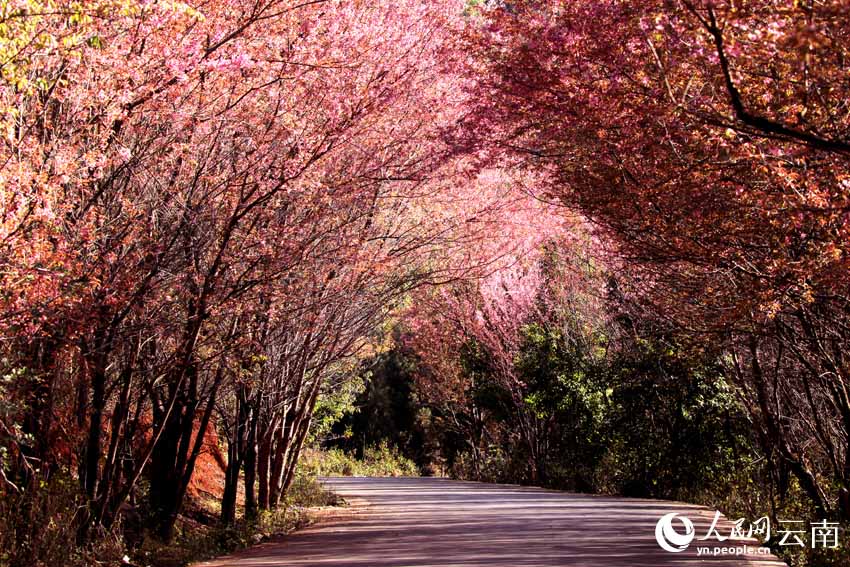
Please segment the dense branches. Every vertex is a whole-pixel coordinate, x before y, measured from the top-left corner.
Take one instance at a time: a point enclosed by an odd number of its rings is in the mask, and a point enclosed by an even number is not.
[[[481,182],[441,139],[463,109],[463,97],[445,97],[454,87],[456,20],[453,3],[410,3],[270,2],[159,3],[101,2],[66,7],[49,3],[3,3],[4,121],[0,272],[5,386],[15,405],[3,409],[4,490],[33,490],[59,473],[74,472],[87,502],[78,526],[78,541],[85,542],[93,529],[110,529],[144,477],[152,525],[164,539],[170,538],[208,428],[221,425],[230,446],[223,520],[234,520],[236,485],[244,468],[248,511],[277,506],[288,489],[322,384],[339,380],[394,306],[415,287],[473,275],[502,253],[502,239],[473,256],[466,250],[501,213],[500,184]]]
[[[603,3],[526,2],[479,12],[484,21],[471,43],[478,54],[477,89],[487,102],[475,116],[497,133],[491,140],[531,166],[551,173],[550,195],[591,218],[634,272],[623,291],[674,322],[687,334],[707,337],[727,349],[736,362],[730,368],[747,399],[772,459],[791,468],[818,511],[838,514],[849,483],[843,464],[848,452],[846,351],[848,204],[846,81],[847,7],[838,2],[651,2]]]
[[[615,338],[630,336],[622,357],[623,391],[656,385],[645,359],[659,354],[664,382],[674,373],[699,374],[696,385],[727,403],[724,376],[734,382],[777,479],[792,474],[818,514],[850,517],[850,404],[848,250],[850,231],[848,8],[841,2],[677,0],[483,3],[247,0],[191,2],[0,0],[0,494],[24,498],[34,519],[41,487],[74,483],[76,542],[113,529],[129,507],[143,508],[150,526],[168,540],[185,498],[208,430],[220,431],[229,448],[221,519],[234,522],[241,478],[248,517],[284,501],[321,396],[344,384],[400,312],[424,370],[420,386],[463,435],[479,467],[491,412],[505,411],[529,481],[549,482],[552,455],[567,437],[596,420]],[[557,400],[569,400],[579,417],[562,429],[567,413]],[[601,457],[596,443],[574,457],[589,462]],[[647,345],[638,327],[649,320],[658,332]],[[629,312],[614,322],[612,303]],[[41,526],[23,521],[15,535]],[[685,387],[681,399],[702,395]]]

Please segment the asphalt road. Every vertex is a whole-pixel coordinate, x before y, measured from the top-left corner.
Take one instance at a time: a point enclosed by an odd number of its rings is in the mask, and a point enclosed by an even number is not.
[[[279,542],[265,543],[235,555],[201,564],[205,567],[543,567],[565,566],[578,567],[753,566],[764,567],[785,565],[776,558],[750,550],[747,555],[698,556],[697,546],[739,547],[745,544],[755,547],[756,541],[696,541],[705,535],[715,514],[713,510],[681,503],[576,494],[507,485],[496,485],[429,478],[328,478],[323,482],[351,504],[316,524]],[[676,512],[692,520],[696,538],[683,552],[674,553],[663,550],[656,541],[656,524],[663,515]],[[720,524],[720,534],[728,534],[731,524]],[[677,533],[686,531],[679,520],[673,523]]]

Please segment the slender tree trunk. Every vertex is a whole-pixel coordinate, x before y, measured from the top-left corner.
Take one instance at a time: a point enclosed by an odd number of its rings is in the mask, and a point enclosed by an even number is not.
[[[177,506],[177,485],[179,481],[179,476],[177,468],[178,453],[182,437],[184,424],[187,420],[185,402],[175,407],[164,428],[153,452],[150,467],[150,482],[149,499],[156,532],[164,541],[169,541],[172,536],[173,525],[169,521],[173,511]]]
[[[302,417],[297,436],[288,452],[288,462],[282,489],[280,494],[285,495],[288,491],[295,477],[296,467],[301,454],[302,449],[311,425],[312,417],[318,397],[320,382],[317,380],[313,388],[305,409],[302,413]]]
[[[269,506],[273,509],[277,507],[280,500],[283,477],[287,455],[290,446],[291,438],[291,431],[293,418],[283,420],[275,435],[273,454],[270,473],[269,500]]]
[[[270,460],[270,443],[265,437],[258,446],[257,474],[258,478],[258,507],[263,510],[269,510],[269,482]]]
[[[176,485],[170,500],[165,503],[170,506],[164,510],[168,512],[159,526],[159,534],[166,541],[170,541],[173,536],[173,529],[187,492],[198,456],[202,449],[205,436],[212,414],[219,387],[223,379],[224,366],[220,365],[217,372],[210,392],[206,400],[206,406],[198,427],[193,444],[183,443],[184,439],[191,437],[198,405],[197,401],[182,419],[184,437],[180,441],[180,452],[177,456],[178,467],[175,471]]]
[[[92,368],[91,381],[92,389],[91,412],[89,422],[89,428],[86,448],[85,491],[89,501],[94,501],[99,478],[99,468],[101,452],[101,443],[103,412],[105,405],[105,393],[106,377],[102,362],[103,357],[97,354],[94,368]]]
[[[224,524],[229,525],[234,523],[236,518],[236,511],[237,491],[239,476],[241,446],[239,447],[241,439],[236,426],[228,442],[228,454],[227,465],[225,473],[225,483],[221,503],[221,520]]]
[[[245,510],[246,517],[250,519],[256,518],[258,512],[255,488],[257,474],[257,435],[258,429],[257,408],[258,404],[254,403],[251,406],[250,418],[248,421],[248,433],[246,442],[244,466]]]
[[[245,451],[245,431],[249,427],[250,411],[243,386],[237,394],[237,405],[234,426],[228,441],[228,459],[225,477],[225,484],[221,507],[221,519],[224,524],[231,524],[235,522],[236,516],[237,489]]]

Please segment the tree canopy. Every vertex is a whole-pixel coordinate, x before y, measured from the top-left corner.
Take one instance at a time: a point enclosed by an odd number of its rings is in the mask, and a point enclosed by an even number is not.
[[[363,376],[364,363],[390,360],[431,416],[478,476],[496,458],[522,482],[677,497],[675,486],[698,487],[707,477],[675,479],[644,458],[659,447],[684,464],[683,445],[700,446],[732,468],[742,452],[768,463],[758,474],[783,494],[791,490],[816,515],[850,522],[850,120],[850,6],[838,0],[643,0],[478,2],[406,0],[379,2],[327,0],[94,1],[0,0],[0,497],[30,503],[0,542],[21,565],[37,554],[44,488],[69,479],[80,510],[71,529],[77,547],[118,528],[123,513],[143,496],[147,525],[166,541],[172,537],[208,430],[218,432],[227,448],[221,521],[233,523],[240,494],[248,517],[286,501],[316,408]],[[688,411],[659,411],[659,422],[641,419],[654,405],[679,404]],[[627,434],[642,427],[651,442]],[[553,455],[570,455],[572,470]]]

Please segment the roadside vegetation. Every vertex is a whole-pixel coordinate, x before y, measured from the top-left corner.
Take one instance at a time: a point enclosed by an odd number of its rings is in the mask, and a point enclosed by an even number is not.
[[[402,455],[397,449],[389,447],[386,440],[377,446],[366,447],[361,458],[337,448],[325,449],[306,449],[300,464],[301,469],[312,476],[355,476],[378,477],[419,476],[419,470],[413,461]]]
[[[72,483],[58,482],[45,491],[48,497],[38,504],[38,516],[33,516],[34,510],[14,507],[27,505],[25,498],[0,498],[0,550],[0,565],[14,565],[18,554],[32,546],[38,546],[41,561],[35,565],[55,565],[65,567],[90,567],[97,565],[108,567],[182,567],[271,539],[279,538],[312,522],[317,508],[344,505],[338,497],[324,489],[313,474],[299,472],[284,503],[274,511],[264,511],[254,518],[241,517],[237,522],[226,524],[220,521],[219,494],[198,494],[190,499],[175,523],[175,533],[171,541],[164,542],[145,527],[139,512],[127,513],[113,534],[103,534],[87,546],[76,546],[73,517],[68,515],[80,509]],[[38,540],[16,539],[19,534],[32,533],[32,527],[25,523],[34,520],[43,521]],[[216,480],[223,481],[224,470],[220,470]]]
[[[682,341],[656,321],[642,321],[615,309],[604,327],[569,308],[552,319],[538,312],[516,327],[516,350],[503,360],[490,349],[503,343],[487,343],[487,333],[463,335],[450,356],[445,344],[420,335],[434,329],[418,326],[397,330],[395,348],[373,359],[366,388],[354,401],[355,410],[345,414],[331,429],[330,444],[353,454],[376,444],[388,444],[415,463],[423,474],[489,482],[526,484],[570,491],[686,501],[705,505],[734,519],[770,517],[775,525],[770,547],[792,565],[848,566],[847,549],[803,550],[779,546],[776,519],[815,517],[816,513],[806,495],[781,461],[772,461],[764,451],[740,395],[726,377],[726,355]],[[513,316],[506,320],[487,317],[488,325],[515,325]],[[431,353],[427,348],[436,343],[440,350]],[[618,303],[609,298],[608,308]]]
[[[380,0],[0,0],[0,567],[111,565],[128,560],[180,563],[199,550],[214,553],[299,524],[306,503],[325,500],[312,477],[321,474],[439,475],[706,503],[734,517],[829,521],[842,529],[839,549],[789,549],[768,542],[797,566],[844,567],[850,560],[850,83],[850,4],[845,0]]]
[[[298,473],[284,504],[276,510],[261,512],[256,518],[250,519],[243,517],[231,525],[222,524],[219,520],[214,500],[209,499],[190,504],[187,510],[178,520],[174,539],[167,544],[154,537],[148,537],[140,545],[126,551],[130,564],[140,567],[184,567],[193,563],[222,555],[269,540],[281,538],[292,532],[311,523],[316,513],[312,508],[344,505],[340,499],[323,488],[313,475]]]

